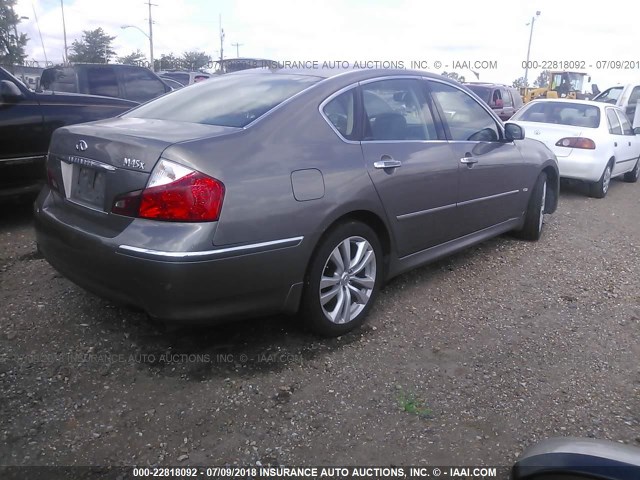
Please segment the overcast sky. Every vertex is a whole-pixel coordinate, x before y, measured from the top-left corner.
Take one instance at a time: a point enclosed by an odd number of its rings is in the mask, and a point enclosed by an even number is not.
[[[237,56],[232,43],[240,43],[240,55],[278,60],[359,61],[404,61],[407,68],[412,60],[425,62],[436,73],[453,70],[453,62],[489,61],[497,62],[498,69],[477,69],[481,81],[508,83],[523,75],[530,29],[527,24],[539,9],[541,14],[535,23],[530,60],[535,61],[584,61],[586,70],[601,89],[614,84],[637,80],[640,76],[640,68],[620,70],[597,67],[597,62],[612,60],[640,61],[640,30],[637,26],[640,9],[635,2],[629,2],[614,15],[604,15],[602,9],[583,2],[561,2],[557,0],[484,1],[464,0],[438,2],[414,0],[152,0],[157,6],[153,8],[154,57],[173,52],[178,55],[186,51],[199,50],[217,58],[220,50],[219,14],[225,31],[224,58]],[[82,35],[82,31],[102,27],[108,34],[116,36],[114,48],[120,56],[139,49],[149,56],[148,38],[135,29],[120,29],[122,25],[134,25],[148,33],[148,8],[142,0],[64,0],[68,46]],[[16,13],[30,18],[19,25],[19,31],[27,33],[31,40],[27,48],[29,59],[45,60],[35,20],[37,14],[48,61],[61,62],[64,48],[60,0],[18,0]],[[469,79],[476,80],[470,71],[460,68],[455,71]],[[541,69],[532,69],[528,78],[533,81]],[[435,61],[441,62],[441,68],[435,68]]]

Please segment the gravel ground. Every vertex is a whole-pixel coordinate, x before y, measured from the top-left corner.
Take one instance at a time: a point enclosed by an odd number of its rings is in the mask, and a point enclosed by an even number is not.
[[[640,186],[614,181],[606,200],[589,199],[579,187],[563,186],[559,211],[547,219],[542,241],[528,244],[503,236],[397,278],[385,287],[366,325],[357,332],[329,341],[306,334],[290,317],[265,318],[213,328],[171,328],[149,323],[144,314],[116,306],[87,293],[56,273],[36,252],[30,205],[0,205],[0,464],[9,465],[385,465],[509,465],[526,446],[549,436],[585,436],[638,445],[640,421],[640,268]]]

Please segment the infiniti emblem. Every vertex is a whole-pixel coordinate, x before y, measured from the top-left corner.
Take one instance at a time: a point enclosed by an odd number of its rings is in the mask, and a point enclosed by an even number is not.
[[[86,142],[87,141],[81,140],[77,143],[76,143],[75,147],[77,151],[85,151],[89,148]]]

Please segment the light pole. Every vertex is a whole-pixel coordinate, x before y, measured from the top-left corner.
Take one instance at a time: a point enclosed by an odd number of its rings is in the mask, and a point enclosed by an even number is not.
[[[536,18],[542,13],[540,11],[536,11],[536,15],[532,17],[530,24],[531,26],[530,30],[530,34],[528,46],[526,62],[525,66],[524,87],[528,89],[528,73],[529,67],[530,51],[531,47],[533,30]]]
[[[61,0],[62,23],[63,27],[64,45],[64,62],[63,62],[66,66],[69,62],[68,61],[68,48],[67,43],[66,26],[64,10],[64,2],[65,1]]]
[[[155,71],[154,65],[153,48],[153,42],[152,37],[143,30],[140,28],[134,25],[124,25],[120,27],[123,29],[130,28],[134,28],[138,30],[149,39],[150,47],[150,59],[151,69]]]

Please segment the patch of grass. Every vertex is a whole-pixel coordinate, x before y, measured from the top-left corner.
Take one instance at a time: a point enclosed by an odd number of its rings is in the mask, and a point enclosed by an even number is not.
[[[398,403],[402,410],[408,413],[424,418],[433,418],[433,411],[428,407],[424,401],[420,399],[413,393],[400,391],[398,395]]]

